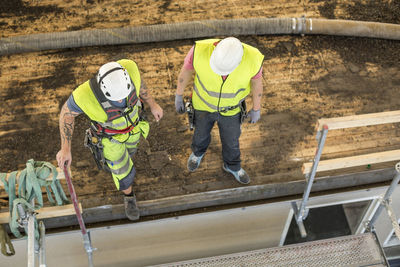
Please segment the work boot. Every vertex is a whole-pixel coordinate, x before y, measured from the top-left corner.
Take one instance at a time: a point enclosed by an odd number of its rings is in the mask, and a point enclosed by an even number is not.
[[[249,184],[250,182],[250,178],[243,168],[237,171],[233,171],[228,168],[224,162],[223,166],[223,170],[233,175],[234,177],[239,183],[244,184]]]
[[[124,197],[124,201],[125,213],[128,218],[129,219],[133,221],[136,220],[138,220],[140,216],[140,213],[138,207],[137,208],[136,197],[134,193],[132,196],[129,196],[125,195]]]
[[[200,156],[199,157],[194,155],[192,152],[188,159],[187,166],[187,167],[190,172],[194,172],[199,166],[204,155],[204,154]]]

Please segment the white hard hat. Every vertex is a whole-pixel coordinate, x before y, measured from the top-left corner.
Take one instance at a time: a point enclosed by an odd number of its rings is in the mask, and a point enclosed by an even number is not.
[[[129,74],[126,69],[122,67],[119,63],[115,62],[109,62],[100,67],[97,76],[97,81],[102,91],[106,98],[112,101],[116,101],[121,100],[127,97],[133,89],[133,85],[131,80]]]
[[[221,75],[227,75],[231,73],[240,63],[243,55],[243,47],[241,41],[234,37],[229,37],[220,41],[215,48],[210,58],[210,64],[211,68],[216,74]]]

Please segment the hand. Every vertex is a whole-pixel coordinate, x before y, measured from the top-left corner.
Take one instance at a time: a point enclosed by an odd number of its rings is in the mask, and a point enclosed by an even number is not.
[[[175,97],[175,105],[177,113],[181,114],[185,113],[185,106],[183,100],[183,95],[180,95],[176,94]]]
[[[71,151],[69,150],[61,150],[57,153],[56,157],[58,164],[58,166],[63,170],[66,163],[67,169],[69,169],[71,165],[72,159]]]
[[[156,102],[155,104],[151,106],[151,111],[157,123],[163,116],[163,110]]]
[[[252,109],[249,113],[250,120],[249,123],[256,123],[260,118],[260,110],[254,110]]]

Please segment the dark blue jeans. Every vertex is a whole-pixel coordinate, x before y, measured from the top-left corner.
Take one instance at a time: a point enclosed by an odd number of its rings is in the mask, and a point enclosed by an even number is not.
[[[194,115],[194,124],[195,128],[192,143],[192,151],[197,156],[201,156],[206,152],[211,140],[211,131],[216,121],[217,122],[222,146],[222,154],[224,163],[232,170],[236,171],[240,170],[241,166],[239,142],[239,138],[241,133],[240,120],[240,113],[233,116],[224,116],[216,112],[212,113],[204,111],[195,110]]]

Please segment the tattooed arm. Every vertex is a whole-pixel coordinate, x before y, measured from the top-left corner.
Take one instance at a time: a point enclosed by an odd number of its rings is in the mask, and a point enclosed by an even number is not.
[[[178,95],[182,95],[184,94],[184,90],[185,88],[188,84],[195,71],[190,69],[185,68],[185,66],[183,66],[178,76],[178,80],[176,94]]]
[[[62,107],[59,120],[59,124],[61,140],[61,150],[57,153],[56,157],[59,167],[63,168],[66,163],[68,168],[70,167],[72,159],[71,152],[71,146],[72,138],[74,127],[74,121],[75,117],[79,115],[79,113],[74,112],[69,109],[66,102]]]
[[[163,110],[156,102],[152,97],[146,85],[142,79],[140,91],[140,98],[147,104],[148,104],[154,117],[157,122],[163,117]]]
[[[261,103],[263,88],[262,82],[262,78],[260,77],[261,78],[251,80],[251,84],[253,97],[253,110],[257,110],[256,111],[261,109]]]

